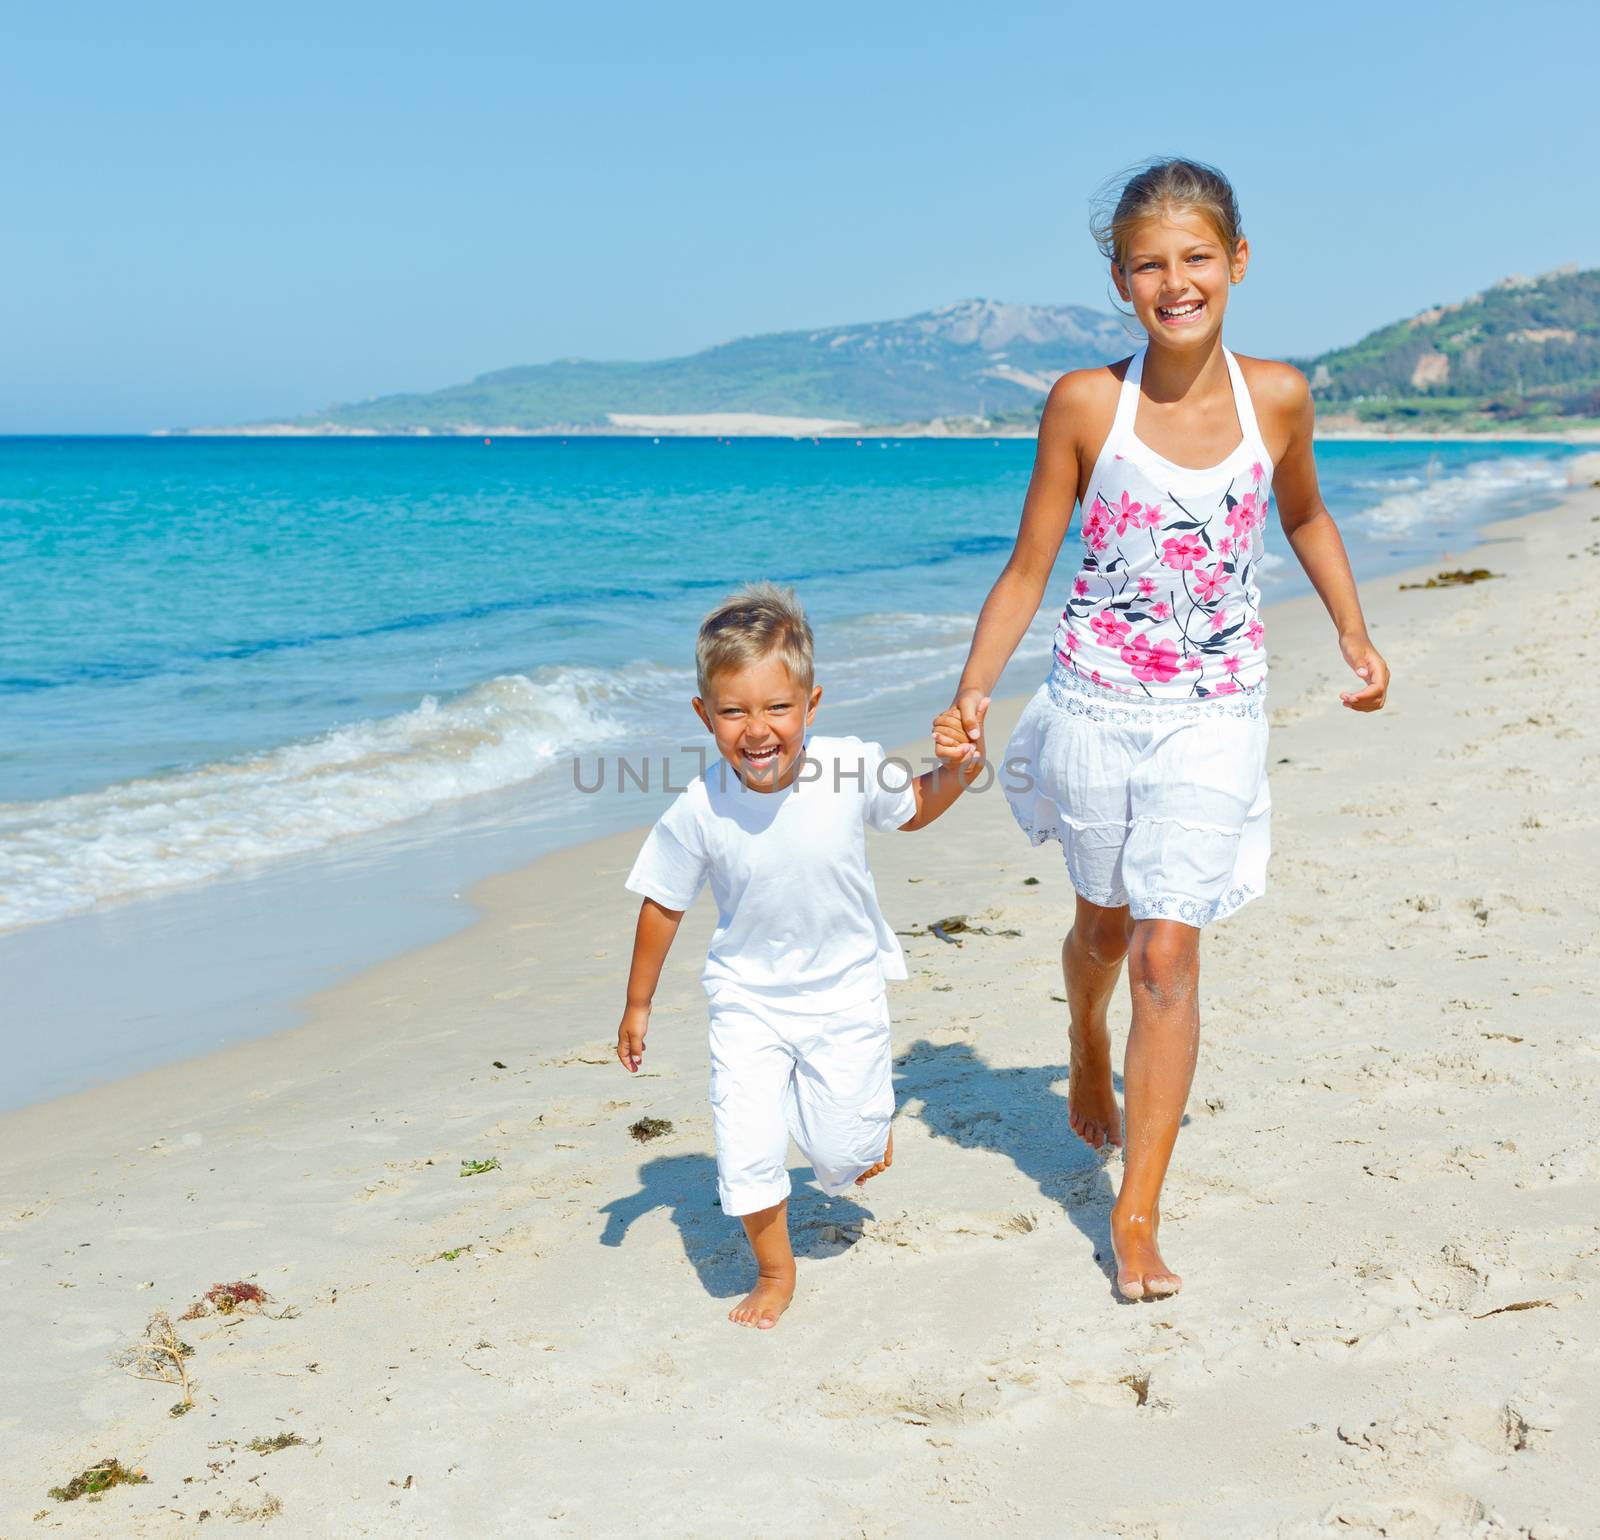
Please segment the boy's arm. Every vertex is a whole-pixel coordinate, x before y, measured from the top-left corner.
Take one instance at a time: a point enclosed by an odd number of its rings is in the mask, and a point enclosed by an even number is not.
[[[912,832],[926,827],[940,817],[985,767],[983,723],[990,702],[985,696],[975,705],[977,728],[970,730],[963,727],[959,708],[953,706],[936,718],[934,724],[934,747],[940,763],[937,769],[916,777],[912,784],[916,802],[916,812],[912,819],[900,826],[901,832]]]
[[[641,903],[628,982],[626,1005],[618,1031],[617,1054],[620,1062],[632,1073],[640,1068],[653,998],[666,957],[677,932],[684,911],[670,909],[649,897]]]

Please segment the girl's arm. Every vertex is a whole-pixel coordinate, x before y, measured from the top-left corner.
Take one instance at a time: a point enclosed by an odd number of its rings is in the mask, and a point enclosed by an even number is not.
[[[627,1001],[618,1032],[617,1054],[620,1061],[632,1074],[640,1068],[653,998],[666,957],[677,932],[684,911],[669,909],[647,897],[642,901],[637,925],[627,991]]]
[[[982,733],[977,705],[988,697],[1037,612],[1078,497],[1079,461],[1075,423],[1081,418],[1086,370],[1062,376],[1051,390],[1041,419],[1035,462],[1013,551],[984,603],[954,701],[968,736],[975,739]]]
[[[1320,495],[1313,452],[1314,404],[1305,377],[1289,366],[1274,367],[1272,385],[1276,406],[1290,424],[1288,443],[1274,470],[1273,492],[1278,502],[1280,522],[1295,554],[1332,619],[1344,658],[1364,683],[1359,690],[1341,692],[1341,700],[1348,708],[1363,712],[1377,711],[1384,705],[1390,677],[1388,666],[1370,640],[1342,538]]]

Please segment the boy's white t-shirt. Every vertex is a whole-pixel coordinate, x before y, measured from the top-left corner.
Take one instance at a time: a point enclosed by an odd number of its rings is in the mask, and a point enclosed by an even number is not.
[[[860,1002],[881,991],[886,980],[907,978],[905,954],[881,912],[865,855],[865,825],[888,831],[907,823],[917,812],[911,770],[903,761],[886,760],[881,745],[851,737],[811,737],[795,781],[778,792],[751,791],[721,757],[696,778],[654,825],[627,880],[626,888],[674,910],[686,910],[708,878],[719,912],[702,979],[711,1002],[727,999],[807,1013],[831,1012]]]

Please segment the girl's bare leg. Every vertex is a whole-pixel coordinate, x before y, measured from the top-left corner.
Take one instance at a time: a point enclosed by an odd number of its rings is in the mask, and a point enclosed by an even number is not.
[[[796,1267],[790,1243],[786,1199],[773,1207],[743,1216],[743,1223],[757,1264],[758,1280],[751,1292],[729,1311],[729,1319],[737,1324],[763,1329],[773,1328],[792,1300],[796,1284]]]
[[[1198,930],[1179,922],[1154,919],[1135,922],[1130,949],[1131,1024],[1124,1068],[1127,1137],[1123,1181],[1110,1218],[1119,1289],[1128,1299],[1176,1293],[1183,1280],[1166,1266],[1157,1247],[1160,1196],[1192,1082],[1198,1050]]]
[[[1074,923],[1063,943],[1062,962],[1069,1013],[1070,1060],[1068,1098],[1070,1127],[1092,1149],[1123,1145],[1123,1131],[1113,1087],[1111,1046],[1105,1013],[1128,951],[1131,925],[1127,908],[1102,908],[1079,896]]]

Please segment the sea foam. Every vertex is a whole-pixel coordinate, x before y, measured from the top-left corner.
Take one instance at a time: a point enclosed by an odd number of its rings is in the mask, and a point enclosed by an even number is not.
[[[85,911],[100,902],[216,877],[248,864],[310,851],[419,816],[445,803],[527,781],[561,754],[621,737],[638,679],[604,670],[551,667],[533,674],[497,677],[445,702],[428,696],[416,708],[387,718],[358,722],[260,753],[38,803],[0,805],[0,847],[6,870],[0,886],[0,930]]]
[[[1472,463],[1455,473],[1438,475],[1432,478],[1411,474],[1392,478],[1355,481],[1351,484],[1364,491],[1387,493],[1375,504],[1346,516],[1348,523],[1376,538],[1394,537],[1427,525],[1478,522],[1494,516],[1499,503],[1543,492],[1559,493],[1567,486],[1565,468],[1550,459],[1510,457]]]

